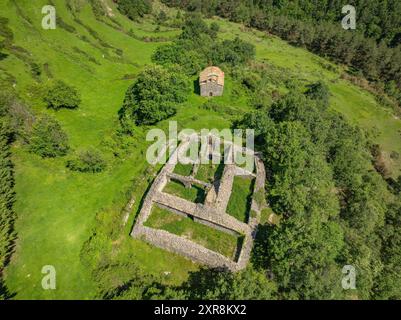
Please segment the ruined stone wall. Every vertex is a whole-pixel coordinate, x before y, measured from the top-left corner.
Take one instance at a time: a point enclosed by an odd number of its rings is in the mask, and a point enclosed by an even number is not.
[[[198,244],[186,239],[163,230],[158,230],[142,226],[136,235],[138,238],[142,238],[155,245],[188,258],[193,261],[212,267],[225,267],[232,271],[236,271],[236,263],[230,259],[218,253],[208,249]]]
[[[201,219],[202,218],[193,217],[194,221],[205,225],[209,227],[235,236],[239,236],[240,234],[237,232],[229,228],[215,224],[207,220]]]
[[[166,175],[170,178],[179,181],[185,185],[189,185],[196,184],[202,186],[207,189],[209,189],[213,186],[210,183],[204,182],[196,179],[191,176],[187,177],[170,172]]]
[[[252,199],[251,210],[257,215],[253,217],[250,215],[248,223],[249,226],[252,231],[245,237],[241,252],[237,262],[237,270],[240,270],[246,267],[247,263],[249,260],[254,241],[257,233],[257,228],[260,220],[261,210],[268,205],[267,204],[264,196],[265,180],[266,176],[265,169],[263,162],[259,156],[255,156],[256,176]],[[262,203],[258,203],[254,196],[259,192],[262,192],[263,198]]]
[[[233,183],[235,174],[235,166],[233,165],[225,165],[222,176],[220,184],[218,190],[216,202],[216,207],[220,212],[225,213],[227,208],[228,203],[231,193]]]
[[[172,161],[167,163],[156,178],[146,196],[141,210],[131,234],[134,238],[141,238],[154,245],[184,256],[196,262],[213,267],[225,267],[232,271],[237,271],[245,268],[250,256],[260,217],[260,212],[266,204],[264,199],[265,171],[262,160],[255,155],[256,175],[250,172],[231,164],[225,165],[220,184],[212,186],[208,183],[196,180],[193,176],[183,177],[173,173],[176,162]],[[235,261],[184,238],[165,231],[143,226],[150,214],[153,205],[157,205],[172,211],[172,214],[189,215],[194,217],[194,221],[205,224],[218,230],[234,234],[239,233],[244,235],[244,240],[236,262]],[[252,200],[251,209],[257,215],[251,215],[247,225],[226,213],[226,209],[231,195],[233,180],[236,175],[255,177],[255,181]],[[164,188],[171,177],[185,183],[196,183],[210,189],[205,204],[196,204],[170,194],[163,193]],[[190,136],[174,152],[172,157],[177,156],[179,152],[183,153],[189,142]],[[256,192],[262,192],[262,204],[255,200]],[[246,152],[250,150],[241,149]]]
[[[174,209],[188,214],[194,217],[202,219],[210,222],[216,225],[224,227],[235,231],[239,233],[246,233],[250,231],[249,226],[246,224],[225,213],[222,213],[214,208],[191,202],[173,195],[167,194],[162,192],[158,192],[154,194],[153,201],[157,203],[161,204],[169,208],[174,208]]]
[[[223,89],[224,87],[213,82],[208,82],[204,84],[201,84],[200,86],[200,90],[201,96],[202,96],[206,97],[211,96],[210,94],[211,92],[213,97],[214,96],[221,96],[223,93]]]

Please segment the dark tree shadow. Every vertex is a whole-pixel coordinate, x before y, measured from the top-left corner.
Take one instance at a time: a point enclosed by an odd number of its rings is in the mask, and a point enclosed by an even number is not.
[[[249,220],[251,208],[252,203],[253,193],[255,183],[255,179],[252,179],[252,181],[250,185],[248,194],[246,200],[246,209],[245,222],[247,223]]]
[[[272,233],[272,226],[268,224],[259,224],[257,230],[256,239],[255,237],[254,245],[251,256],[251,261],[254,267],[258,269],[267,269],[269,264],[269,260],[268,256],[269,250],[269,245],[268,236],[271,231]]]
[[[194,202],[197,203],[203,203],[205,199],[206,195],[206,194],[205,190],[201,187],[195,185],[191,186],[196,189],[196,198]]]
[[[193,81],[193,89],[195,94],[200,95],[200,89],[199,82],[199,78],[197,78],[197,79]]]
[[[8,54],[1,52],[0,53],[0,61],[3,60],[8,57]]]
[[[239,236],[237,239],[236,249],[234,259],[235,263],[236,261],[237,263],[240,256],[242,250],[243,244],[245,239],[244,236]]]
[[[395,194],[399,194],[401,191],[401,177],[400,175],[396,181],[394,178],[387,178],[386,181],[391,192]]]
[[[188,299],[203,299],[209,291],[218,286],[222,278],[224,278],[229,281],[232,279],[232,273],[226,268],[210,268],[203,267],[197,271],[190,272],[187,280],[181,287],[188,295]],[[224,299],[224,297],[219,297],[219,299]]]
[[[221,179],[224,169],[225,166],[223,162],[221,162],[218,166],[214,174],[214,181],[219,180]]]
[[[17,295],[14,293],[10,293],[6,286],[5,285],[3,279],[0,278],[0,300],[6,300],[11,299]]]

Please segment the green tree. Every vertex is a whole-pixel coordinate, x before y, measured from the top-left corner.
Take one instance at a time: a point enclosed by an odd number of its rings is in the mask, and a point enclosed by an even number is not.
[[[151,0],[120,0],[118,1],[118,5],[117,7],[120,12],[125,15],[130,19],[132,20],[136,20],[136,19],[152,12],[152,5],[153,1]]]
[[[254,59],[256,53],[254,45],[244,41],[237,37],[233,40],[225,40],[220,44],[218,46],[216,50],[212,52],[213,62],[218,64],[223,63],[227,63],[233,66],[243,64],[253,59]]]
[[[210,29],[204,20],[203,20],[201,15],[197,13],[186,14],[185,20],[180,37],[180,39],[185,39],[190,40],[195,42],[199,42],[199,38],[203,38],[205,34],[206,35],[210,36],[211,35],[211,31]]]
[[[240,128],[245,129],[250,128],[254,130],[255,139],[255,143],[256,143],[258,147],[265,146],[266,142],[265,138],[267,133],[274,124],[273,120],[269,116],[268,110],[262,109],[245,114],[243,118],[235,122],[234,123],[233,128]]]
[[[176,67],[177,65],[181,67],[186,74],[190,76],[196,74],[203,68],[207,65],[207,58],[199,52],[195,50],[189,49],[181,43],[173,43],[175,44],[166,45],[158,47],[158,48],[152,56],[152,61],[153,61],[163,66],[171,68]]]
[[[401,285],[401,253],[399,249],[401,246],[401,200],[392,204],[386,214],[386,221],[382,231],[383,241],[381,256],[384,267],[382,271],[378,274],[377,285],[375,289],[375,297],[379,299],[386,299],[397,300],[401,299],[401,293],[400,289]]]
[[[120,111],[120,119],[124,127],[129,131],[130,125],[134,124],[139,125],[149,125],[154,124],[175,114],[177,104],[184,102],[189,94],[189,82],[187,78],[178,73],[166,70],[158,65],[153,67],[149,67],[139,74],[136,81],[127,91],[123,107]]]
[[[152,61],[165,66],[179,65],[183,68],[186,74],[191,75],[197,74],[200,70],[210,64],[221,64],[226,63],[235,66],[243,64],[255,58],[255,46],[238,38],[232,40],[218,41],[217,36],[220,26],[216,23],[211,23],[210,28],[202,18],[200,14],[187,14],[180,37],[171,44],[166,46],[160,46],[152,56]]]
[[[268,266],[273,273],[279,286],[279,291],[283,298],[290,299],[332,299],[341,297],[341,284],[339,280],[341,277],[341,268],[336,264],[336,260],[341,252],[343,245],[343,233],[340,226],[336,223],[331,221],[324,222],[322,218],[317,215],[312,215],[308,220],[297,214],[288,218],[277,227],[272,229],[268,235],[266,252],[268,252]]]
[[[209,269],[205,268],[190,274],[188,281],[184,284],[182,288],[189,299],[216,300],[266,300],[275,298],[277,289],[275,283],[271,281],[262,273],[249,267],[243,271],[236,273],[232,273],[228,271],[217,269]]]

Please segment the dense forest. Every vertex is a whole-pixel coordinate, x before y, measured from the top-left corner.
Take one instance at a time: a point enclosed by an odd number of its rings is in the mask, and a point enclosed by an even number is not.
[[[369,169],[371,158],[369,152],[371,145],[368,137],[358,129],[351,126],[339,115],[328,110],[322,94],[292,93],[273,104],[270,108],[257,110],[245,116],[240,123],[246,127],[253,127],[258,133],[259,148],[263,151],[269,174],[267,189],[269,193],[268,200],[274,211],[284,216],[278,227],[268,227],[259,234],[260,243],[256,247],[256,266],[273,273],[279,288],[279,295],[284,298],[316,299],[321,298],[331,299],[344,297],[336,277],[341,266],[351,264],[357,266],[357,279],[358,298],[400,298],[399,286],[401,277],[387,271],[399,265],[400,255],[391,249],[397,240],[393,238],[394,233],[399,231],[400,207],[400,199],[387,191],[387,185],[379,173]]]

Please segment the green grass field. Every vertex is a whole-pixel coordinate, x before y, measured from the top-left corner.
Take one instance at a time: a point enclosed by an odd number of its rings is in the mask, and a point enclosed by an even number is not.
[[[178,162],[175,167],[174,169],[174,173],[179,174],[183,176],[189,176],[191,174],[193,167],[193,165],[189,164],[183,164],[179,162]]]
[[[212,228],[200,223],[194,221],[190,218],[181,216],[164,209],[154,206],[151,214],[145,224],[146,226],[167,231],[177,235],[179,235],[191,240],[209,249],[217,252],[230,258],[234,258],[238,245],[241,240],[239,236],[238,237]]]
[[[182,198],[192,202],[199,203],[203,203],[203,202],[205,198],[205,190],[201,187],[193,184],[191,188],[186,188],[181,182],[173,180],[172,180],[164,187],[163,192],[171,194]]]
[[[249,217],[250,207],[252,197],[253,189],[253,184],[254,180],[247,177],[235,176],[234,179],[232,190],[226,211],[231,215],[237,219],[243,222],[247,222]]]
[[[214,164],[210,162],[211,163],[205,164],[200,164],[196,175],[196,179],[203,181],[212,183],[213,182],[220,179],[223,173],[224,168],[224,164]]]
[[[131,151],[115,161],[105,143],[111,138],[117,123],[117,113],[133,77],[146,65],[151,63],[151,55],[158,46],[168,42],[153,42],[137,40],[143,37],[164,37],[172,40],[180,31],[175,28],[162,28],[158,32],[152,18],[147,17],[141,22],[133,22],[120,15],[111,0],[105,1],[113,11],[114,19],[120,23],[125,32],[119,31],[107,24],[97,20],[88,4],[83,3],[81,10],[73,15],[62,0],[53,0],[61,21],[73,27],[75,31],[69,31],[60,24],[56,30],[43,30],[41,8],[49,2],[42,0],[13,0],[0,2],[0,15],[9,19],[9,26],[14,34],[13,45],[25,49],[30,54],[23,56],[10,52],[0,63],[0,79],[11,79],[21,97],[37,112],[48,113],[57,119],[68,134],[73,149],[91,146],[99,148],[108,160],[108,170],[99,174],[72,173],[65,168],[65,159],[42,159],[27,152],[26,146],[16,144],[13,148],[13,160],[15,164],[17,201],[15,207],[17,215],[16,228],[18,235],[15,253],[4,274],[7,286],[17,299],[88,299],[93,297],[96,287],[89,269],[82,262],[80,257],[81,249],[90,236],[97,213],[109,210],[117,214],[125,204],[127,191],[148,166],[145,159],[147,143],[144,138],[147,128],[138,130],[137,136],[133,137]],[[255,44],[257,51],[257,59],[263,60],[296,78],[304,85],[312,81],[323,80],[327,82],[332,94],[330,106],[364,128],[379,131],[377,141],[388,154],[395,150],[401,154],[401,122],[387,109],[379,105],[371,94],[340,78],[342,70],[330,71],[326,66],[328,62],[300,48],[295,48],[276,38],[257,31],[247,30],[236,24],[216,19],[222,29],[222,38],[232,38],[237,35]],[[250,110],[246,95],[237,91],[240,86],[227,74],[223,96],[215,98],[214,102],[222,108],[207,110],[201,106],[208,100],[193,93],[187,102],[179,106],[177,114],[170,120],[177,120],[180,128],[215,128],[219,129],[231,127],[231,120]],[[112,260],[132,259],[149,272],[160,275],[165,271],[172,271],[168,282],[178,284],[185,280],[189,272],[197,269],[196,265],[183,258],[154,247],[128,236],[134,218],[132,214],[117,244],[109,242],[106,249],[113,253]],[[40,92],[51,78],[60,79],[78,88],[82,97],[82,105],[76,110],[48,111],[40,98]],[[41,268],[45,265],[55,265],[57,273],[57,289],[46,291],[41,288]],[[32,77],[28,57],[41,66],[43,71],[38,82]],[[132,212],[138,212],[140,201],[149,184],[145,183],[135,192],[136,202]],[[394,177],[401,173],[401,160],[391,162]],[[285,93],[285,87],[271,83],[271,87]],[[163,121],[157,126],[166,129],[169,122]],[[123,57],[115,53],[117,49],[123,50]],[[137,38],[128,35],[131,29]],[[237,213],[240,220],[245,217]]]

